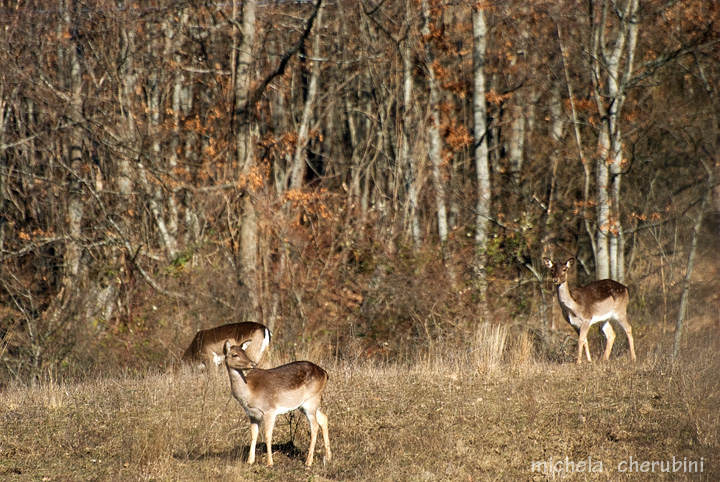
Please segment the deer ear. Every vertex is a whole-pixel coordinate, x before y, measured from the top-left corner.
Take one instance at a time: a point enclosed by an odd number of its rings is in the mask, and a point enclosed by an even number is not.
[[[241,349],[244,351],[247,349],[250,344],[251,344],[252,340],[248,340],[241,345]]]
[[[552,269],[554,264],[553,261],[548,258],[543,258],[543,262],[547,268],[548,268]]]
[[[229,353],[231,345],[229,340],[226,340],[223,350],[224,355],[226,355]]]
[[[568,269],[572,267],[573,266],[575,262],[575,258],[573,257],[572,257],[568,259],[565,264]]]

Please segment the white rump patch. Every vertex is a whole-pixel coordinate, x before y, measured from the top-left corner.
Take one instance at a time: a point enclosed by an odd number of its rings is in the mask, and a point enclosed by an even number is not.
[[[260,354],[264,353],[268,346],[270,341],[270,335],[269,330],[265,327],[264,333],[264,337],[263,342],[260,349]]]

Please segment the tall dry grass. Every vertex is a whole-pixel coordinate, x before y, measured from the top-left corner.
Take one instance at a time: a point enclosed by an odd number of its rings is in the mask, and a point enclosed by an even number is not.
[[[261,445],[258,466],[246,466],[250,429],[243,411],[231,396],[226,372],[198,374],[189,370],[141,375],[110,373],[75,383],[47,379],[32,386],[11,383],[0,396],[0,478],[11,481],[38,480],[394,480],[716,480],[720,477],[720,360],[716,355],[720,343],[705,330],[694,332],[682,357],[674,360],[644,344],[639,344],[639,362],[631,365],[622,350],[605,363],[577,365],[548,360],[536,338],[517,327],[478,326],[473,350],[459,351],[439,345],[410,364],[358,357],[352,361],[328,357],[322,364],[331,375],[323,406],[330,419],[330,433],[334,460],[324,465],[319,441],[316,464],[310,472],[302,467],[309,441],[307,422],[299,414],[279,419],[275,434],[276,468],[264,468]],[[620,472],[617,465],[631,457],[636,461],[703,460],[703,473]],[[533,461],[583,462],[590,458],[603,464],[603,472],[532,471]],[[275,351],[272,365],[286,355]]]

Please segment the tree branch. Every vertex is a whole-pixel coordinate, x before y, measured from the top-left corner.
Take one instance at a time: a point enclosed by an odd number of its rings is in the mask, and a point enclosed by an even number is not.
[[[249,112],[252,106],[257,103],[269,84],[274,78],[282,75],[291,59],[298,51],[308,37],[311,31],[319,10],[322,0],[318,0],[315,4],[312,12],[300,37],[297,41],[282,57],[274,71],[267,75],[255,89],[249,95],[245,105],[240,107],[239,111]]]

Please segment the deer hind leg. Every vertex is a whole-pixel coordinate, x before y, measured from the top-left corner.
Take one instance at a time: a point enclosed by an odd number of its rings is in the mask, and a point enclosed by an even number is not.
[[[608,360],[616,337],[615,333],[610,323],[611,322],[605,322],[602,327],[602,330],[606,338],[606,347],[603,358],[604,362]]]
[[[319,424],[318,420],[316,415],[318,412],[317,406],[314,406],[310,409],[304,409],[303,411],[307,418],[310,425],[311,437],[308,455],[305,465],[309,467],[312,465],[318,430]]]
[[[323,437],[324,441],[326,456],[326,461],[330,462],[332,457],[330,447],[328,428],[328,420],[327,416],[318,409],[316,417],[319,424],[322,430]]]
[[[634,348],[634,341],[632,333],[632,328],[628,321],[627,322],[627,317],[626,312],[618,316],[618,321],[621,326],[627,335],[630,352],[632,362],[636,361],[636,356]]]
[[[592,362],[591,357],[589,350],[589,344],[586,336],[584,344],[584,349],[588,362]]]

